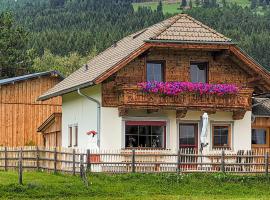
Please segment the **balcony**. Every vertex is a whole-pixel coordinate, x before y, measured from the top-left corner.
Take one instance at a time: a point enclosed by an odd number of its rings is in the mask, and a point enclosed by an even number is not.
[[[201,95],[193,93],[183,93],[176,96],[163,96],[159,94],[147,93],[142,91],[142,89],[135,85],[130,86],[123,86],[119,88],[119,106],[127,109],[131,108],[146,109],[163,109],[186,110],[197,110],[214,111],[220,110],[225,111],[242,112],[251,109],[251,98],[253,89],[248,88],[244,88],[239,91],[236,95],[230,95],[220,96],[216,95],[208,94]]]

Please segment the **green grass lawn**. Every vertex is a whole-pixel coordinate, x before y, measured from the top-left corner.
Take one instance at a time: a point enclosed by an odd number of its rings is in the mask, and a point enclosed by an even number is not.
[[[163,199],[167,200],[171,199],[204,200],[216,199],[219,200],[232,199],[241,200],[270,199],[270,186],[269,182],[265,177],[251,176],[227,176],[220,174],[207,175],[203,174],[182,175],[178,176],[175,174],[135,174],[113,175],[98,174],[89,176],[89,180],[90,184],[88,188],[83,184],[79,177],[74,177],[70,175],[56,175],[44,173],[24,172],[24,185],[21,186],[17,184],[17,174],[14,172],[0,172],[0,199],[90,199],[94,199],[98,200],[105,199],[138,199],[154,200]]]
[[[165,1],[163,4],[163,10],[164,14],[169,13],[169,14],[173,14],[180,13],[181,11],[179,8],[180,3],[168,3]],[[146,2],[144,3],[133,3],[134,10],[137,11],[140,6],[146,7],[150,7],[152,10],[156,10],[158,3],[159,2]],[[235,3],[243,7],[250,6],[250,0],[228,0],[225,2],[230,3]],[[217,0],[217,2],[221,2],[221,0]],[[195,3],[193,3],[193,6],[195,6]],[[195,2],[194,0],[192,1]],[[178,1],[180,2],[180,0]]]

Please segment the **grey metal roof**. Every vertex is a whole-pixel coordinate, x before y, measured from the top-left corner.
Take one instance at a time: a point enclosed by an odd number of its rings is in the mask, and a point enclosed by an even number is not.
[[[253,102],[254,107],[252,109],[252,113],[257,116],[269,116],[270,118],[270,98],[255,98],[254,97]]]
[[[60,79],[64,79],[64,76],[62,75],[57,71],[45,71],[47,72],[42,72],[30,74],[22,76],[14,77],[0,80],[0,85],[4,85],[20,81],[22,81],[38,77],[52,75],[57,75]]]

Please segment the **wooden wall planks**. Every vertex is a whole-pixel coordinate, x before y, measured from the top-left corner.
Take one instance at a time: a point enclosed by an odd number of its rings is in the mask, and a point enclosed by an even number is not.
[[[43,145],[43,139],[40,133],[37,133],[37,129],[52,113],[57,112],[61,112],[62,101],[61,97],[57,97],[43,102],[41,101],[37,101],[37,98],[43,93],[57,84],[61,80],[59,78],[48,76],[44,76],[39,78],[24,80],[25,81],[16,82],[13,84],[9,84],[0,86],[0,146],[23,146],[28,144],[35,145]]]

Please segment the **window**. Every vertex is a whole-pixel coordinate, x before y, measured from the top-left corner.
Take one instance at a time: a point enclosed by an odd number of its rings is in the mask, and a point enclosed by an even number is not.
[[[269,133],[268,129],[262,128],[253,128],[252,131],[252,146],[257,147],[268,147],[269,145]]]
[[[77,147],[78,145],[78,126],[77,125],[73,128],[75,129],[74,136],[74,141],[75,139],[74,143],[74,147]]]
[[[207,77],[208,72],[207,68],[208,64],[205,62],[200,63],[194,62],[192,62],[190,66],[190,72],[191,82],[196,83],[200,82],[203,83],[207,83],[208,81],[208,75]]]
[[[231,125],[214,125],[212,126],[213,142],[213,147],[221,148],[226,147],[224,148],[228,148],[230,147],[231,135]]]
[[[198,130],[198,125],[196,124],[179,124],[179,144],[180,148],[186,148],[184,147],[191,148],[197,148],[197,144]]]
[[[69,147],[73,146],[72,145],[72,126],[69,126],[68,138],[69,140]]]
[[[147,122],[127,121],[125,127],[125,147],[132,148],[130,147],[145,148],[165,148],[166,127],[166,122],[161,122],[157,121],[151,122]]]
[[[147,62],[147,67],[146,71],[147,77],[146,76],[147,80],[148,81],[157,81],[161,82],[164,81],[164,62]]]

